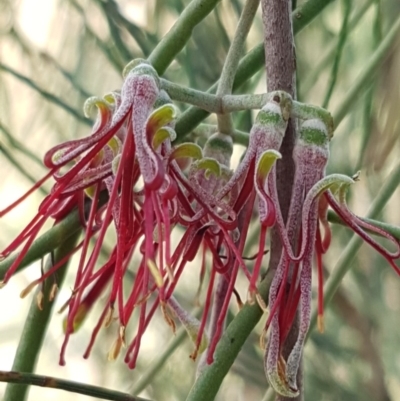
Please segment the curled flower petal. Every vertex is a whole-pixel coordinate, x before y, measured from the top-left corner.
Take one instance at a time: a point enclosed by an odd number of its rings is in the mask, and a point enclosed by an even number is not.
[[[205,170],[204,175],[206,179],[208,179],[212,173],[215,177],[217,177],[221,176],[221,166],[215,159],[207,157],[205,157],[193,163],[193,167],[194,167],[200,170],[201,169]]]
[[[203,156],[202,149],[197,144],[191,143],[183,143],[185,144],[181,144],[174,148],[169,157],[170,160],[174,160],[180,158],[186,158],[201,159]]]
[[[175,120],[178,114],[177,109],[173,104],[164,104],[152,112],[148,118],[147,124],[147,128],[151,138],[152,134],[150,133],[154,133],[161,128]]]
[[[169,127],[163,127],[159,129],[158,129],[154,135],[152,141],[152,149],[157,150],[162,143],[166,140],[168,139],[173,142],[176,138],[176,131]]]

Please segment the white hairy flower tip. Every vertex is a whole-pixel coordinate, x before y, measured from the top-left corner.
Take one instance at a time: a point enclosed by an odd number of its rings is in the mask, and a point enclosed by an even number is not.
[[[281,109],[280,105],[274,102],[268,102],[263,106],[262,110],[267,111],[269,111],[273,113],[281,115]]]
[[[308,128],[318,130],[323,132],[327,134],[327,129],[325,124],[319,119],[311,119],[304,121],[304,123],[302,124],[302,128]]]

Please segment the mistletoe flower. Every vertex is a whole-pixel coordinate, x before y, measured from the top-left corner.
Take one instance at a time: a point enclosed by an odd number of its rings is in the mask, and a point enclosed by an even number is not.
[[[295,381],[296,375],[293,377],[286,373],[287,370],[297,372],[297,359],[293,362],[294,368],[290,365],[286,371],[286,364],[281,354],[281,348],[290,330],[300,300],[301,303],[301,316],[300,330],[298,342],[301,343],[309,325],[311,286],[311,266],[317,221],[317,205],[316,202],[308,216],[308,240],[305,255],[299,267],[299,262],[295,263],[292,272],[290,290],[286,295],[286,282],[289,274],[290,260],[288,253],[283,249],[282,255],[270,289],[269,298],[269,303],[271,310],[267,325],[272,324],[265,358],[265,367],[268,379],[273,387],[280,393],[286,396],[295,396],[298,392]],[[287,224],[288,238],[293,243],[296,239],[299,223],[298,218],[300,214],[298,209],[303,205],[305,196],[318,181],[323,177],[329,154],[328,144],[329,140],[327,129],[321,120],[306,120],[301,127],[293,155],[296,167],[294,185]]]
[[[213,265],[207,296],[208,301],[211,297],[215,272],[220,273],[214,295],[212,312],[209,327],[210,344],[207,354],[207,363],[212,363],[214,350],[221,335],[225,323],[225,319],[231,296],[235,291],[234,286],[240,265],[245,268],[241,255],[244,248],[256,194],[259,194],[259,202],[260,220],[262,224],[262,233],[260,240],[260,248],[252,275],[248,274],[246,268],[244,271],[250,282],[250,296],[251,300],[257,295],[256,284],[261,266],[264,249],[267,228],[275,223],[275,212],[273,203],[265,190],[267,179],[275,161],[280,158],[279,149],[286,129],[291,107],[291,97],[284,92],[278,91],[270,94],[270,99],[259,113],[251,130],[249,146],[243,159],[238,168],[210,201],[217,205],[215,198],[221,200],[226,199],[231,206],[234,213],[238,215],[238,229],[240,233],[239,238],[236,234],[237,230],[229,232],[233,241],[225,248],[227,253],[225,271],[219,271],[215,265],[218,258],[214,254]],[[215,149],[215,154],[227,154],[225,164],[230,158],[231,152],[224,151],[224,144],[219,142],[225,135],[219,135],[210,139],[207,149]],[[202,321],[204,322],[208,312],[209,302],[206,303]],[[232,250],[236,258],[228,257]],[[204,363],[204,358],[199,365],[200,371]],[[220,227],[227,237],[229,233]],[[224,184],[220,179],[219,185]]]
[[[74,207],[79,207],[86,234],[80,246],[82,250],[71,297],[66,304],[68,316],[65,322],[65,339],[61,350],[60,363],[65,364],[64,355],[69,337],[79,326],[87,313],[110,280],[112,284],[107,304],[95,329],[85,356],[88,356],[100,326],[111,324],[114,304],[117,304],[120,324],[119,333],[119,343],[123,344],[125,328],[134,308],[141,304],[138,349],[144,326],[146,300],[157,287],[157,278],[165,275],[165,271],[157,266],[154,261],[159,245],[154,239],[155,224],[167,226],[170,217],[168,213],[159,213],[160,198],[165,204],[174,197],[176,185],[167,174],[168,166],[176,157],[169,142],[173,132],[169,126],[177,114],[173,105],[164,105],[154,111],[157,99],[162,95],[159,88],[157,75],[151,65],[136,62],[126,76],[121,92],[107,96],[103,99],[93,98],[86,103],[85,112],[95,105],[99,112],[92,134],[86,138],[66,142],[51,149],[45,156],[45,164],[51,171],[35,188],[52,175],[56,182],[50,194],[41,204],[37,215],[10,246],[3,253],[4,257],[24,243],[22,251],[3,279],[4,285],[14,272],[47,218],[54,217],[56,224]],[[123,292],[123,279],[134,251],[138,246],[143,252],[143,259],[139,265],[134,287],[125,303]],[[98,269],[96,265],[106,232],[113,225],[115,230],[117,242],[107,262]],[[27,293],[35,286],[54,273],[60,264],[58,264],[32,283],[22,294]],[[89,241],[96,233],[96,244],[89,254]],[[84,206],[88,199],[92,201],[88,216],[84,212]],[[100,194],[107,199],[105,206],[100,206]],[[137,189],[141,177],[144,184],[144,189]]]
[[[272,226],[275,221],[275,212],[273,203],[266,191],[266,183],[275,162],[281,156],[278,152],[286,129],[291,107],[291,97],[285,93],[280,91],[270,94],[270,99],[259,113],[250,133],[250,139],[249,146],[242,161],[237,169],[218,193],[216,197],[221,200],[229,196],[228,202],[232,205],[233,211],[239,216],[238,223],[240,237],[235,236],[235,232],[230,233],[235,243],[230,246],[230,251],[234,250],[236,259],[227,257],[227,268],[222,272],[215,270],[222,274],[219,278],[214,295],[212,314],[209,327],[209,335],[211,340],[207,355],[207,363],[212,363],[214,350],[223,330],[226,314],[230,299],[234,291],[234,286],[238,272],[238,268],[242,265],[241,253],[243,252],[256,194],[259,194],[259,204],[260,220],[262,224],[262,233],[260,237],[260,248],[252,275],[246,274],[250,282],[250,296],[251,300],[257,295],[256,284],[261,266],[265,243],[267,227]],[[207,299],[211,294],[214,276],[212,274]],[[218,149],[217,154],[224,154],[223,145]],[[206,310],[203,316],[203,321],[206,314]],[[211,201],[216,205],[215,199]],[[201,370],[202,363],[198,366]],[[214,148],[219,144],[215,143]]]
[[[88,356],[102,323],[107,325],[111,322],[115,302],[118,306],[119,329],[116,341],[109,354],[110,359],[115,359],[125,341],[125,329],[134,311],[138,306],[140,316],[136,336],[129,345],[125,360],[131,368],[135,366],[142,336],[159,303],[165,316],[169,320],[165,310],[166,298],[165,290],[168,283],[165,279],[168,268],[164,263],[164,254],[168,262],[170,251],[170,210],[177,210],[176,199],[179,188],[169,174],[169,167],[178,157],[188,157],[188,151],[191,157],[201,157],[201,150],[194,145],[182,145],[178,148],[171,149],[170,139],[174,139],[174,132],[171,127],[176,116],[176,109],[165,100],[165,94],[159,91],[154,70],[149,66],[138,65],[129,73],[121,92],[121,103],[115,114],[129,109],[124,146],[129,146],[126,160],[123,152],[114,165],[115,174],[107,187],[110,199],[116,198],[113,207],[109,206],[104,214],[112,217],[117,231],[117,243],[108,262],[100,270],[104,276],[112,269],[113,280],[109,299],[98,324],[95,329],[85,355]],[[123,279],[134,251],[138,246],[143,256],[137,269],[133,287],[125,302],[123,291]],[[159,293],[149,313],[147,309],[147,300],[154,291]],[[93,268],[92,254],[86,269],[89,273]],[[143,179],[144,188],[137,188],[139,176]],[[93,280],[99,273],[88,274],[88,280]],[[69,313],[69,321],[73,319],[74,313]],[[159,264],[155,262],[159,255]],[[161,106],[153,110],[161,102]],[[102,244],[98,241],[96,247]]]
[[[205,267],[205,254],[209,250],[213,257],[213,266],[211,273],[203,315],[199,328],[194,351],[191,356],[194,360],[201,346],[205,323],[206,323],[215,279],[217,273],[224,275],[228,264],[232,259],[231,238],[227,239],[231,230],[235,231],[235,216],[232,212],[229,203],[230,198],[218,201],[215,196],[216,190],[224,185],[231,175],[229,163],[232,152],[232,141],[230,137],[217,133],[210,137],[204,147],[203,152],[204,157],[195,160],[191,165],[187,179],[174,165],[171,169],[177,181],[185,189],[184,193],[179,193],[178,223],[187,228],[171,258],[171,269],[173,277],[167,290],[166,297],[168,301],[186,264],[194,259],[203,243],[203,258],[201,272],[201,277],[204,277]],[[221,253],[225,253],[225,262],[221,257]]]
[[[287,397],[295,397],[298,393],[296,379],[304,344],[310,323],[311,309],[311,274],[314,251],[316,251],[318,272],[318,324],[320,331],[323,331],[323,286],[321,257],[329,245],[331,235],[326,216],[328,202],[335,205],[342,215],[347,217],[346,223],[357,232],[361,230],[358,225],[367,228],[367,224],[352,214],[344,205],[344,198],[348,187],[355,182],[352,178],[338,174],[334,174],[324,177],[329,154],[329,127],[320,119],[307,120],[302,124],[293,155],[296,166],[296,172],[287,225],[287,237],[290,242],[298,244],[299,254],[295,258],[284,246],[278,267],[271,286],[269,296],[270,314],[266,326],[271,328],[265,356],[265,368],[268,379],[276,391]],[[298,306],[300,317],[298,338],[286,361],[282,355],[282,347],[292,326]],[[371,238],[369,242],[391,261],[399,256],[399,242],[389,234],[368,224],[368,229],[392,241],[397,247],[397,252],[393,254],[386,252]],[[319,219],[325,231],[323,239],[320,232]],[[338,195],[340,202],[336,202],[334,194]],[[289,290],[286,284],[289,280]]]
[[[211,251],[213,258],[212,265],[204,309],[192,359],[198,354],[211,305],[212,309],[208,333],[212,341],[211,346],[207,353],[207,361],[212,363],[213,349],[221,334],[222,329],[217,325],[217,321],[220,317],[225,318],[226,312],[225,300],[230,301],[235,277],[232,282],[230,267],[235,259],[233,254],[239,252],[236,248],[233,252],[232,244],[237,241],[238,236],[237,227],[233,230],[221,230],[221,225],[214,221],[211,216],[204,215],[198,223],[198,227],[206,227],[203,239],[203,257],[201,271],[201,285],[205,271],[205,255],[207,250]],[[221,211],[230,209],[237,194],[232,190],[224,199],[218,200],[216,196],[220,189],[228,182],[232,175],[230,168],[230,161],[233,150],[233,145],[231,137],[217,132],[208,139],[203,150],[204,158],[192,164],[189,179],[192,187],[200,188],[208,204],[212,204]],[[199,366],[203,365],[206,358],[202,358]],[[223,252],[225,262],[220,258]],[[228,234],[230,241],[226,241]]]
[[[219,194],[220,199],[235,187],[238,194],[232,209],[239,214],[245,206],[251,209],[257,193],[261,228],[258,252],[249,286],[249,297],[252,301],[257,292],[256,286],[263,257],[267,228],[275,224],[276,216],[276,207],[278,203],[277,199],[273,200],[268,192],[268,181],[277,179],[273,165],[276,160],[280,158],[279,150],[284,136],[291,111],[292,99],[287,93],[280,91],[271,93],[268,101],[258,114],[249,136],[249,145],[243,159],[232,177]]]
[[[85,188],[88,188],[91,184],[101,180],[105,175],[100,171],[104,169],[104,164],[105,154],[109,155],[111,151],[106,142],[102,148],[98,148],[91,158],[86,159],[86,167],[81,160],[80,165],[81,171],[76,172],[75,176],[61,174],[60,170],[62,166],[51,165],[49,173],[44,177],[23,196],[11,205],[0,214],[3,215],[9,211],[22,201],[45,181],[53,176],[56,182],[48,196],[42,201],[37,214],[25,228],[17,237],[2,253],[2,258],[6,257],[12,252],[24,244],[19,254],[4,276],[2,284],[6,284],[17,268],[34,240],[37,236],[46,221],[51,217],[55,220],[54,224],[58,224],[73,208],[78,207],[81,215],[81,221],[85,226],[85,201],[89,196],[90,190],[86,193]],[[95,104],[98,108],[99,114],[96,124],[99,130],[108,125],[112,115],[113,105],[103,99],[93,98],[86,103],[85,111]],[[82,146],[83,140],[69,142],[67,146]],[[60,155],[58,146],[52,150],[47,154]],[[98,199],[93,200],[94,207],[97,207]]]

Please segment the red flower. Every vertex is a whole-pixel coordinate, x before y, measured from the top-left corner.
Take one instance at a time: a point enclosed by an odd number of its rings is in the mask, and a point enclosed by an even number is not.
[[[324,176],[329,154],[328,146],[330,137],[328,127],[319,119],[308,119],[302,125],[294,151],[296,171],[288,219],[286,227],[287,232],[282,235],[284,245],[280,261],[271,286],[269,296],[270,314],[266,324],[266,330],[270,325],[270,333],[265,356],[265,368],[268,379],[276,391],[287,397],[295,397],[298,393],[296,378],[304,344],[310,323],[311,311],[311,270],[315,249],[318,271],[318,327],[323,332],[323,297],[322,256],[329,246],[331,234],[326,215],[328,204],[335,210],[345,223],[386,258],[399,274],[399,269],[394,262],[400,255],[400,246],[398,241],[385,231],[365,222],[353,214],[345,205],[345,195],[348,187],[355,182],[352,178],[338,174]],[[286,361],[282,355],[282,348],[291,328],[297,311],[299,311],[299,330],[297,340]],[[363,229],[367,229],[388,239],[396,245],[397,252],[390,253],[369,236]],[[292,249],[290,243],[297,243],[298,251],[297,256]],[[319,221],[324,229],[324,236],[321,235]],[[335,199],[334,194],[338,194],[339,202]]]

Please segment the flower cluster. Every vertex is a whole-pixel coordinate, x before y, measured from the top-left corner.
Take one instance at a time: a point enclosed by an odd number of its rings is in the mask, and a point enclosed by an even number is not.
[[[217,132],[209,137],[203,148],[193,143],[174,145],[177,110],[160,84],[156,71],[144,61],[133,61],[126,69],[122,89],[100,98],[90,98],[85,105],[85,113],[97,107],[97,119],[91,134],[85,138],[62,143],[46,153],[44,162],[50,172],[23,197],[0,214],[5,214],[51,176],[55,180],[51,193],[42,201],[37,214],[21,233],[2,253],[3,258],[20,247],[20,252],[0,283],[4,286],[14,273],[46,221],[51,218],[58,225],[71,210],[78,208],[84,232],[83,239],[74,251],[80,252],[72,293],[66,304],[65,337],[60,356],[60,364],[65,364],[65,352],[68,341],[103,292],[108,288],[107,300],[85,353],[88,357],[100,328],[118,320],[116,340],[108,356],[114,360],[126,343],[125,361],[131,368],[135,367],[142,336],[158,309],[173,329],[175,317],[186,327],[195,344],[192,359],[207,348],[204,361],[210,364],[225,323],[225,319],[232,296],[240,298],[235,287],[237,276],[241,271],[248,280],[248,301],[266,305],[257,292],[257,286],[264,257],[268,228],[277,225],[283,246],[282,255],[271,286],[269,298],[270,313],[266,326],[270,333],[266,349],[265,366],[267,377],[277,391],[289,397],[297,395],[296,378],[305,337],[309,326],[311,303],[311,266],[316,254],[319,279],[319,325],[322,331],[322,255],[328,248],[331,236],[326,213],[329,205],[345,223],[383,255],[399,273],[395,261],[400,255],[399,242],[387,233],[355,216],[346,206],[345,194],[354,179],[338,174],[325,176],[332,130],[331,116],[326,111],[294,102],[288,94],[278,91],[269,94],[268,100],[258,114],[249,135],[249,146],[237,169],[233,172],[230,167],[233,145],[231,136]],[[288,221],[283,220],[277,193],[275,162],[281,158],[279,151],[290,116],[301,122],[293,157],[297,166]],[[173,294],[185,268],[198,254],[201,259],[201,282],[205,275],[207,254],[212,258],[202,316],[199,322],[182,308]],[[250,272],[242,257],[255,205],[258,211],[259,242],[253,268]],[[287,360],[282,357],[282,346],[293,323],[299,310],[300,328],[297,341]],[[115,244],[105,263],[99,263],[99,256],[108,230],[115,232]],[[382,235],[396,245],[396,252],[391,254],[372,238],[368,232]],[[54,274],[64,260],[45,272],[24,291],[24,295]],[[135,337],[126,341],[126,328],[135,312],[138,318]],[[124,283],[128,272],[134,273],[134,282],[128,292]],[[172,246],[171,233],[178,237],[177,246]]]
[[[400,245],[397,239],[383,230],[365,222],[350,211],[346,204],[346,192],[358,177],[357,175],[351,178],[340,174],[325,175],[325,168],[328,161],[331,132],[329,120],[324,119],[320,111],[316,116],[310,115],[301,125],[293,154],[296,169],[288,218],[285,229],[279,227],[283,245],[281,257],[270,288],[269,297],[270,314],[266,326],[270,331],[265,357],[265,371],[271,384],[277,392],[287,397],[296,397],[299,393],[296,381],[304,344],[310,323],[312,286],[311,285],[313,257],[315,253],[318,278],[318,327],[321,333],[324,329],[323,318],[323,290],[322,257],[330,245],[331,233],[327,219],[327,212],[329,205],[348,226],[387,259],[399,275],[400,271],[394,261],[400,257]],[[282,356],[282,348],[294,321],[297,312],[299,316],[299,327],[297,339],[287,359]],[[365,230],[380,235],[394,244],[397,252],[391,253],[374,240]],[[322,236],[321,227],[324,231]]]

